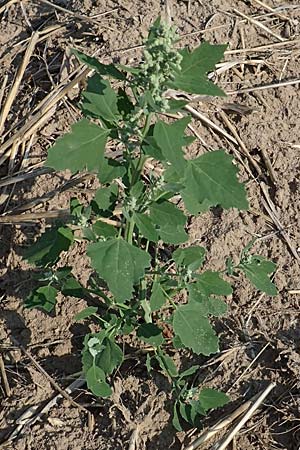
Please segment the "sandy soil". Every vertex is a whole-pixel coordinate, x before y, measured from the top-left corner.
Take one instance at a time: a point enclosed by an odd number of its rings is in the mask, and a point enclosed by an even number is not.
[[[232,135],[223,118],[223,110],[250,154],[250,160],[241,148],[195,119],[193,125],[205,143],[198,141],[191,147],[192,154],[201,154],[209,149],[224,148],[240,156],[241,177],[246,183],[251,207],[248,212],[214,210],[191,220],[189,226],[190,242],[204,245],[208,251],[208,269],[223,269],[226,256],[236,258],[252,237],[259,237],[253,249],[276,262],[277,270],[274,278],[280,294],[273,298],[257,293],[246,280],[237,280],[227,316],[216,322],[222,353],[212,358],[192,357],[187,351],[174,355],[179,366],[185,367],[193,363],[202,364],[198,384],[220,388],[231,396],[232,402],[225,409],[211,413],[202,425],[208,427],[273,382],[276,386],[261,408],[236,437],[232,449],[299,449],[300,443],[300,362],[299,293],[288,292],[300,288],[299,247],[300,175],[300,107],[299,84],[235,93],[242,89],[298,79],[300,73],[299,44],[300,6],[295,2],[267,1],[270,7],[281,8],[272,13],[255,1],[213,0],[209,2],[172,0],[172,13],[180,34],[197,33],[183,37],[183,44],[195,45],[204,38],[212,43],[229,43],[226,61],[239,61],[234,67],[226,70],[217,77],[218,84],[231,94],[226,98],[203,102],[193,106]],[[67,80],[77,64],[70,55],[70,48],[75,47],[90,54],[97,51],[100,60],[133,64],[140,57],[140,45],[149,25],[161,12],[164,2],[156,0],[61,0],[54,3],[68,9],[69,14],[40,1],[18,0],[0,9],[0,80],[7,81],[4,98],[10,89],[32,32],[49,29],[45,39],[38,42],[25,72],[16,98],[7,117],[3,138],[4,144],[29,120],[34,109],[60,82]],[[74,324],[74,316],[86,303],[73,297],[60,298],[55,314],[47,315],[40,311],[23,309],[23,301],[32,286],[32,268],[21,259],[22,248],[31,244],[46,225],[45,220],[35,220],[26,224],[1,224],[1,249],[0,346],[11,391],[9,398],[1,384],[0,443],[5,441],[18,424],[18,419],[33,405],[43,407],[57,392],[19,347],[14,344],[14,337],[61,387],[68,387],[80,369],[80,351],[87,326]],[[150,381],[142,357],[127,361],[114,378],[115,392],[110,401],[96,399],[82,387],[72,396],[93,414],[94,424],[88,424],[87,414],[62,399],[35,423],[27,427],[7,446],[16,450],[89,450],[128,449],[135,429],[139,430],[135,449],[178,450],[194,439],[186,433],[176,433],[170,424],[172,401],[169,383],[158,374]],[[5,214],[34,213],[67,208],[70,199],[76,193],[84,202],[97,186],[92,176],[71,184],[69,174],[45,173],[2,188],[1,222]],[[46,122],[34,133],[32,140],[27,136],[23,150],[26,156],[21,169],[38,169],[47,154],[47,148],[81,116],[77,107],[81,85],[76,85],[52,111]],[[62,258],[84,284],[90,271],[81,246]],[[20,145],[15,156],[15,165],[4,162],[0,168],[1,178],[20,170],[22,150]],[[264,185],[281,225],[275,224],[268,211],[261,185]],[[243,19],[236,10],[253,17],[267,27],[267,31]],[[226,103],[248,106],[249,114],[242,115],[233,111]],[[81,16],[97,16],[89,21]]]

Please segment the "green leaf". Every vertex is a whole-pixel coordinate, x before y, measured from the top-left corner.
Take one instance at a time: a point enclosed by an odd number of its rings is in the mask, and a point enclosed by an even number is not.
[[[103,184],[109,183],[114,180],[118,178],[120,178],[125,174],[126,170],[126,168],[121,164],[113,159],[108,158],[104,158],[100,167],[99,166],[99,171],[98,175],[99,181]]]
[[[157,231],[149,216],[146,215],[141,213],[136,213],[136,211],[133,215],[133,219],[141,234],[147,239],[153,242],[157,242],[159,240],[159,236]]]
[[[47,312],[51,312],[55,306],[56,302],[56,296],[58,292],[53,286],[47,285],[49,286],[43,286],[33,290],[31,294],[27,298],[24,303],[25,308],[29,309],[36,308],[40,308]]]
[[[178,335],[175,335],[172,341],[173,343],[174,348],[176,349],[180,349],[185,348],[185,346],[180,339]]]
[[[116,184],[112,184],[108,187],[105,187],[98,189],[95,195],[94,200],[96,203],[100,211],[103,210],[109,210],[113,209],[118,197],[118,185]]]
[[[234,263],[232,258],[231,257],[227,257],[229,258],[226,258],[226,263],[225,261],[226,267],[226,272],[229,276],[233,276],[234,274]]]
[[[207,317],[208,315],[217,316],[217,317],[223,315],[227,312],[227,307],[226,303],[222,300],[218,298],[214,297],[208,297],[200,290],[198,288],[196,283],[193,283],[188,286],[189,296],[190,302],[194,302],[198,303],[201,307],[203,316]]]
[[[243,210],[248,208],[244,185],[237,180],[236,175],[238,170],[232,163],[233,158],[225,153],[223,150],[206,153],[195,159],[188,161],[183,182],[186,187],[182,192],[182,196],[186,207],[192,215],[208,210],[212,206],[220,206],[226,209],[233,207]]]
[[[199,365],[195,365],[193,366],[192,366],[188,369],[184,371],[179,374],[179,379],[181,379],[192,375],[198,371],[200,366]]]
[[[82,365],[84,374],[86,374],[91,367],[95,364],[95,357],[98,353],[102,351],[103,347],[101,344],[106,335],[106,330],[100,331],[102,332],[92,334],[90,333],[84,336],[84,347],[82,351]],[[103,375],[103,379],[106,377]]]
[[[169,202],[165,201],[166,202],[152,204],[150,207],[150,218],[153,223],[159,227],[158,232],[162,240],[167,243],[174,244],[179,244],[185,242],[188,238],[188,236],[184,229],[186,222],[186,217],[181,210],[180,210],[173,204]]]
[[[123,360],[123,353],[121,349],[113,340],[108,338],[104,338],[102,342],[102,346],[104,347],[100,353],[96,357],[96,362],[97,366],[101,368],[104,372],[107,375],[111,374],[116,367],[120,366]]]
[[[158,355],[157,353],[156,358],[162,370],[166,373],[173,378],[177,377],[178,373],[177,369],[172,358],[161,350],[158,350]]]
[[[83,227],[82,230],[82,237],[88,240],[89,241],[97,241],[97,238],[95,234],[91,228],[89,227]]]
[[[98,309],[99,308],[90,306],[82,310],[82,311],[75,315],[74,320],[76,321],[80,321],[85,319],[91,316],[92,315],[97,313]]]
[[[205,412],[211,409],[214,409],[226,405],[230,400],[228,396],[222,392],[209,388],[206,388],[202,389],[199,395],[199,401],[201,406],[205,411]]]
[[[133,287],[144,276],[146,268],[150,266],[150,255],[144,251],[128,243],[124,240],[120,238],[114,238],[108,241],[89,244],[87,251],[88,256],[91,258],[92,265],[103,279],[107,282],[109,288],[118,301],[124,302],[132,297]]]
[[[109,122],[115,123],[119,120],[120,116],[118,109],[117,100],[117,96],[115,92],[111,87],[109,82],[97,74],[88,79],[87,88],[82,94],[83,99],[81,108],[85,115],[90,115],[93,117],[99,118],[105,120]]]
[[[140,304],[144,312],[143,313],[143,317],[146,323],[151,323],[152,321],[152,312],[150,307],[150,303],[149,300],[145,299],[142,299],[140,302]]]
[[[67,227],[60,227],[46,230],[36,242],[24,252],[24,257],[30,264],[34,264],[37,266],[41,266],[46,267],[46,266],[55,264],[58,260],[61,252],[69,249],[74,240],[73,231]]]
[[[223,295],[227,296],[232,294],[232,288],[230,284],[226,281],[220,278],[220,272],[207,271],[195,276],[197,280],[195,287],[199,292],[203,294],[208,296],[213,294],[216,295]]]
[[[192,400],[188,403],[180,402],[180,408],[179,410],[182,417],[186,422],[190,424],[195,425],[195,421],[198,416],[199,418],[199,414],[201,415],[205,415],[205,413],[204,409],[200,407],[200,402],[193,400]]]
[[[207,356],[218,351],[218,339],[208,319],[204,316],[202,306],[195,302],[192,302],[177,308],[173,317],[173,327],[176,334],[185,346],[192,349],[197,354],[202,354]]]
[[[72,296],[78,298],[83,298],[83,297],[86,292],[84,288],[79,282],[77,279],[72,276],[67,277],[62,284],[61,289],[62,294],[66,296]]]
[[[177,409],[177,401],[176,401],[173,407],[173,413],[172,424],[177,431],[181,431],[183,430],[181,425],[180,422]]]
[[[118,64],[117,67],[121,69],[121,70],[130,74],[138,75],[139,74],[141,70],[137,67],[133,67],[120,64]]]
[[[188,101],[182,100],[170,99],[169,101],[168,99],[169,110],[168,108],[168,113],[175,113],[179,111],[182,111],[185,105],[186,106],[188,103]]]
[[[208,79],[206,75],[208,72],[214,70],[215,66],[222,58],[227,45],[211,45],[204,41],[200,46],[195,49],[191,52],[187,49],[183,49],[181,52],[183,58],[181,62],[181,69],[175,77],[173,81],[169,83],[170,87],[178,90],[182,90],[193,94],[219,96],[224,96],[225,94],[220,88],[210,81]]]
[[[276,268],[276,264],[271,261],[267,260],[263,257],[258,255],[252,255],[246,260],[241,262],[238,267],[242,270],[247,277],[254,285],[258,289],[262,291],[271,296],[275,296],[278,293],[275,285],[270,279],[270,275],[274,272]]]
[[[118,88],[117,104],[118,110],[124,119],[126,119],[129,114],[131,114],[134,109],[134,105],[133,104],[126,93],[122,88]]]
[[[92,57],[89,56],[77,50],[73,49],[72,48],[72,53],[78,58],[80,62],[86,65],[97,72],[101,75],[108,76],[121,80],[125,80],[126,78],[122,72],[120,72],[114,64],[103,64],[99,62],[96,58]]]
[[[105,375],[102,369],[94,365],[87,371],[88,372],[84,375],[86,376],[87,384],[88,388],[91,390],[94,395],[101,397],[108,397],[111,395],[112,391],[109,385],[104,381],[105,379]]]
[[[71,215],[77,217],[75,218],[79,218],[81,217],[84,210],[84,206],[81,204],[77,198],[71,198],[70,203],[70,211]]]
[[[181,401],[179,401],[179,411],[181,416],[187,423],[191,422],[191,405],[189,404],[187,404]]]
[[[86,373],[93,364],[94,366],[96,356],[101,353],[104,348],[102,343],[105,338],[107,334],[106,330],[103,330],[97,333],[90,333],[84,336],[84,347],[82,353],[82,361],[84,373]]]
[[[160,309],[165,303],[166,301],[166,296],[159,282],[155,281],[153,284],[150,299],[150,303],[151,311],[156,311]]]
[[[98,236],[105,237],[103,238],[115,237],[117,234],[117,230],[111,225],[99,220],[100,221],[95,222],[92,227],[94,233]]]
[[[152,358],[149,354],[148,352],[146,355],[146,363],[145,363],[148,374],[151,374],[152,372]]]
[[[175,193],[179,192],[185,188],[185,186],[183,183],[183,179],[184,173],[178,174],[176,171],[173,166],[169,165],[170,166],[166,166],[163,174],[166,185],[164,186],[173,186],[176,188],[174,189],[169,189]]]
[[[192,246],[185,248],[178,248],[174,253],[173,251],[172,257],[175,262],[178,266],[182,266],[192,271],[199,269],[203,265],[205,258],[205,248],[198,246]]]
[[[145,154],[157,160],[161,161],[165,161],[165,157],[162,153],[161,149],[156,142],[153,136],[154,130],[154,125],[151,125],[147,134],[143,142],[142,143],[142,149]]]
[[[54,145],[49,151],[45,166],[53,168],[57,170],[63,170],[68,169],[73,173],[84,170],[93,171],[97,171],[104,163],[104,151],[109,131],[95,124],[90,122],[86,119],[83,119],[72,126],[72,131],[58,139]]]
[[[159,120],[155,123],[154,129],[153,136],[165,159],[169,161],[173,166],[177,172],[177,173],[181,174],[184,172],[186,165],[186,161],[184,155],[182,151],[182,147],[186,144],[184,132],[187,126],[191,119],[190,117],[186,117],[169,124]]]
[[[158,327],[152,323],[144,323],[139,326],[137,330],[137,336],[143,341],[147,343],[156,347],[160,346],[164,341],[164,339],[162,335],[162,330]]]
[[[227,312],[228,308],[226,303],[222,300],[218,298],[212,297],[214,298],[211,297],[207,299],[208,301],[208,313],[213,316],[217,317],[222,316]]]
[[[139,179],[130,189],[130,198],[135,201],[139,200],[141,198],[145,191],[145,184],[140,180]]]
[[[84,341],[84,348],[82,354],[82,359],[83,369],[87,379],[90,381],[90,388],[96,395],[105,396],[110,395],[110,387],[105,383],[104,385],[105,376],[112,373],[113,370],[123,362],[123,354],[120,348],[114,342],[113,338],[108,338],[106,329],[101,331],[102,332],[86,335]],[[92,372],[91,368],[95,369]],[[96,378],[97,384],[95,381]]]

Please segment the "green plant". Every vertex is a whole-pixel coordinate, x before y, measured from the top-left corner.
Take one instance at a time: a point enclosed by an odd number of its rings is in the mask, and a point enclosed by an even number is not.
[[[173,423],[179,430],[183,421],[195,424],[206,411],[226,403],[228,398],[217,390],[195,388],[189,380],[199,367],[193,366],[179,374],[168,352],[170,347],[191,349],[196,354],[209,355],[218,351],[218,339],[209,319],[225,314],[227,307],[222,297],[233,294],[231,285],[223,279],[221,273],[203,269],[206,250],[201,246],[180,247],[189,239],[185,229],[187,217],[177,202],[181,199],[187,212],[193,215],[203,212],[214,206],[246,210],[248,206],[244,185],[237,180],[237,169],[232,163],[232,157],[222,150],[210,152],[193,159],[187,159],[183,151],[194,139],[184,133],[191,119],[186,115],[182,118],[165,122],[164,118],[167,113],[184,112],[185,101],[170,99],[166,95],[169,88],[196,94],[217,96],[225,94],[206,77],[222,57],[226,46],[203,43],[193,51],[176,49],[177,37],[172,27],[158,19],[151,28],[145,46],[143,62],[135,68],[118,65],[104,65],[95,59],[74,50],[76,57],[95,71],[82,95],[81,108],[85,118],[72,126],[71,132],[59,139],[49,151],[46,166],[59,170],[69,169],[73,173],[86,170],[95,173],[102,185],[88,206],[84,206],[76,199],[72,199],[70,209],[72,219],[66,223],[60,223],[43,234],[26,252],[27,260],[38,267],[39,285],[25,301],[26,308],[39,307],[48,312],[54,309],[58,290],[63,294],[88,299],[94,306],[89,306],[76,316],[76,321],[89,319],[97,322],[99,331],[85,336],[82,357],[83,370],[88,386],[95,395],[105,397],[111,395],[111,388],[107,380],[124,359],[123,351],[118,343],[122,335],[132,333],[141,341],[151,346],[145,363],[150,374],[155,368],[162,371],[171,381],[176,398]],[[248,247],[235,267],[229,259],[223,272],[233,276],[242,271],[257,288],[271,295],[276,295],[276,289],[269,277],[276,266],[260,256],[250,255]],[[87,287],[83,287],[73,275],[70,267],[55,268],[61,254],[82,239],[87,241],[87,254],[94,270]],[[108,140],[119,151],[116,158],[109,158],[104,151]],[[144,169],[149,157],[157,161],[150,171]],[[111,86],[107,78],[114,78],[118,87],[115,91]]]

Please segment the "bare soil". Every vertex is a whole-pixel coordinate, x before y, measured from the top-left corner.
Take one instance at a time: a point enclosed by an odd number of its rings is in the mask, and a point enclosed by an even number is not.
[[[195,362],[202,366],[198,376],[199,384],[220,389],[229,393],[233,402],[223,409],[211,413],[203,422],[204,428],[210,426],[266,387],[269,382],[276,382],[275,387],[258,413],[243,427],[230,448],[254,450],[284,449],[295,450],[300,448],[300,338],[299,315],[300,292],[289,292],[299,289],[300,207],[300,107],[299,84],[230,94],[227,98],[203,101],[192,105],[232,136],[220,113],[223,109],[251,156],[249,161],[240,145],[232,144],[222,135],[194,119],[193,126],[202,139],[192,145],[191,154],[200,154],[210,149],[225,148],[231,153],[240,155],[241,179],[246,182],[250,205],[248,212],[214,210],[189,221],[190,242],[204,245],[208,251],[208,269],[223,269],[226,257],[236,258],[253,237],[259,237],[253,249],[276,262],[277,270],[274,279],[280,293],[274,298],[258,294],[246,280],[237,280],[234,293],[228,302],[229,314],[216,323],[222,352],[212,358],[195,357],[184,351],[173,356],[178,365],[185,368]],[[70,54],[72,46],[92,55],[96,50],[101,61],[134,64],[141,55],[140,45],[150,24],[163,10],[165,2],[157,0],[56,0],[55,4],[67,9],[69,14],[41,1],[18,0],[0,5],[0,79],[7,82],[4,99],[9,91],[33,30],[52,31],[36,46],[5,124],[4,143],[28,120],[34,109],[58,83],[68,79],[78,64]],[[21,259],[22,249],[33,242],[46,225],[45,220],[33,220],[29,223],[1,224],[1,263],[0,346],[11,391],[9,398],[1,384],[0,446],[17,426],[23,413],[36,404],[40,408],[58,393],[49,381],[34,365],[13,339],[23,346],[59,385],[67,388],[80,370],[80,354],[83,336],[88,330],[86,326],[74,323],[74,315],[85,306],[85,301],[69,297],[60,297],[55,313],[49,315],[37,310],[24,310],[23,301],[33,285],[32,268]],[[166,449],[179,450],[195,438],[186,432],[176,433],[171,425],[172,401],[168,381],[158,374],[149,380],[142,356],[128,360],[114,378],[114,396],[108,400],[95,399],[83,386],[72,397],[93,414],[94,424],[88,423],[87,414],[62,399],[31,426],[27,426],[7,447],[17,450],[50,450]],[[171,5],[173,18],[183,39],[183,44],[196,45],[204,38],[212,43],[229,43],[225,61],[238,63],[217,76],[216,81],[226,92],[298,79],[300,74],[299,44],[300,6],[292,1],[265,0],[271,8],[281,8],[272,13],[256,1],[213,0],[209,2],[172,0]],[[76,195],[85,202],[98,186],[92,176],[70,184],[69,173],[48,173],[2,188],[2,214],[36,213],[68,208],[70,198]],[[34,133],[30,146],[28,136],[24,143],[25,158],[21,169],[36,167],[44,161],[48,147],[80,117],[78,105],[81,85],[76,85],[53,110],[51,117]],[[71,254],[64,255],[62,263],[70,265],[83,284],[88,280],[89,267],[82,247],[78,246]],[[262,182],[272,202],[281,225],[275,224],[269,214],[261,187]],[[20,169],[22,148],[20,146],[10,169],[10,176]],[[254,18],[267,27],[267,31],[239,16],[237,10]],[[246,106],[250,110],[247,115],[234,112],[226,103]],[[9,170],[7,160],[0,168],[3,180]],[[135,434],[137,438],[135,447],[130,447]],[[77,15],[95,17],[88,20]],[[265,154],[272,168],[267,167]]]

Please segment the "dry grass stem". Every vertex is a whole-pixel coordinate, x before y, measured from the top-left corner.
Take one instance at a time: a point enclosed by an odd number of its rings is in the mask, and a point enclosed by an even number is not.
[[[265,293],[262,293],[255,302],[252,306],[249,312],[248,317],[245,324],[245,328],[247,329],[251,319],[252,315],[253,312],[257,310],[256,309],[258,305],[261,301],[265,295]]]
[[[2,102],[3,100],[5,91],[8,80],[8,75],[5,75],[3,78],[2,84],[0,92],[0,111],[2,106]]]
[[[10,0],[8,1],[3,5],[0,7],[0,14],[1,14],[9,7],[18,1],[19,0]]]
[[[97,18],[106,16],[113,13],[114,12],[118,11],[118,7],[113,9],[96,15],[96,17],[79,14],[75,12],[73,12],[63,7],[53,3],[51,1],[47,0],[40,0],[38,1],[48,5],[49,6],[69,15],[71,15],[77,19],[81,20],[85,22],[87,21],[91,22],[95,22]]]
[[[288,47],[289,45],[293,45],[300,44],[300,39],[294,39],[290,40],[286,40],[282,42],[267,44],[259,46],[246,48],[229,50],[225,51],[224,55],[230,55],[242,53],[248,53],[257,52],[261,51],[261,52],[273,50],[277,48]]]
[[[26,23],[30,30],[33,31],[33,28],[29,18],[24,4],[22,0],[19,0],[19,2],[21,9],[23,15]]]
[[[17,72],[14,82],[3,106],[0,116],[0,136],[2,134],[5,122],[8,115],[11,107],[15,99],[22,79],[26,68],[34,51],[37,42],[39,37],[39,32],[34,32],[31,37],[29,44],[27,48],[22,62]]]
[[[3,384],[4,391],[6,396],[9,397],[10,397],[11,393],[11,391],[7,377],[6,372],[6,371],[2,355],[0,354],[0,371]]]
[[[279,219],[278,216],[275,206],[270,197],[266,185],[262,182],[261,181],[260,186],[261,190],[265,198],[262,199],[263,204],[274,224],[286,242],[291,252],[299,263],[300,263],[300,257],[296,249],[292,243],[287,232],[286,232]]]
[[[239,66],[243,67],[245,65],[251,66],[256,65],[260,65],[262,64],[267,65],[266,61],[262,59],[254,59],[248,60],[250,59],[246,59],[242,60],[232,61],[216,64],[216,69],[215,71],[208,74],[208,78],[211,79],[216,75],[219,75],[234,67]]]
[[[295,85],[300,83],[300,79],[296,79],[294,80],[287,81],[281,82],[268,84],[246,88],[242,88],[234,91],[227,91],[226,94],[228,95],[232,95],[242,93],[248,93],[256,91],[264,90],[272,88],[278,88],[286,86]]]
[[[129,443],[129,445],[128,450],[136,450],[138,449],[137,445],[139,434],[139,424],[136,424],[136,426],[132,433]]]
[[[203,444],[208,441],[212,438],[218,433],[222,430],[227,427],[240,416],[248,410],[258,398],[260,394],[257,394],[249,400],[243,404],[230,414],[224,418],[219,420],[218,422],[206,431],[202,433],[199,437],[188,446],[182,450],[196,450]]]
[[[8,176],[0,180],[0,188],[6,186],[10,185],[15,184],[22,181],[49,173],[53,172],[53,169],[43,167],[38,169],[37,169],[30,172],[23,172],[18,174],[14,174],[14,176]]]
[[[265,399],[274,388],[276,386],[275,383],[270,383],[244,415],[241,419],[233,428],[228,435],[219,442],[214,445],[211,450],[225,450],[229,444],[241,429],[246,423],[253,415],[257,409],[258,409]]]
[[[265,9],[271,12],[272,14],[272,15],[276,16],[281,19],[285,21],[289,21],[290,23],[291,19],[289,17],[279,12],[278,12],[273,8],[268,5],[264,2],[260,0],[250,0],[253,2],[261,6]]]
[[[88,410],[73,400],[71,396],[63,389],[59,386],[56,382],[43,368],[35,359],[28,350],[13,337],[11,337],[12,340],[15,345],[20,348],[20,349],[26,356],[40,373],[44,375],[46,379],[47,379],[54,389],[56,389],[65,399],[69,401],[71,405],[79,409],[79,410],[88,414],[90,414]]]
[[[236,386],[239,382],[245,375],[259,358],[270,344],[268,341],[264,346],[254,358],[251,362],[246,368],[240,376],[236,379],[232,385],[226,392],[228,393],[232,390],[234,386]]]
[[[288,290],[288,293],[291,294],[300,294],[300,289],[295,289],[291,290]]]
[[[190,112],[193,116],[197,118],[204,123],[209,127],[213,129],[225,137],[230,141],[237,145],[239,145],[238,144],[237,140],[220,127],[213,122],[201,113],[192,107],[188,105],[187,105],[183,108]]]
[[[266,167],[269,174],[271,180],[274,185],[275,187],[277,183],[275,171],[274,170],[269,157],[266,151],[262,146],[260,149],[260,151],[261,153]]]
[[[43,219],[50,219],[65,218],[70,216],[70,211],[66,209],[62,209],[60,210],[49,211],[43,212],[43,211],[36,213],[18,214],[12,215],[14,214],[9,214],[0,216],[0,224],[8,224],[23,223],[35,221]]]
[[[72,80],[59,86],[51,92],[47,98],[41,101],[32,117],[10,138],[5,142],[4,142],[0,148],[0,155],[2,154],[0,164],[9,157],[10,151],[6,152],[5,151],[10,148],[17,139],[25,140],[29,139],[32,134],[36,132],[38,128],[50,118],[55,110],[56,106],[70,90],[88,75],[92,71],[89,69],[85,69],[80,71],[78,75]]]
[[[209,28],[206,28],[201,30],[193,31],[195,32],[185,33],[180,35],[180,39],[184,38],[185,37],[193,36],[199,34],[203,34],[210,31],[215,31],[223,28],[227,26],[228,25],[221,25],[213,27]]]
[[[269,28],[260,22],[252,18],[241,12],[236,9],[233,9],[234,12],[240,16],[246,19],[251,23],[256,26],[260,28],[268,34],[269,34],[274,37],[281,42],[284,42],[285,40],[285,39],[281,37],[281,36],[274,32]]]
[[[20,212],[25,211],[34,207],[38,205],[43,204],[53,198],[58,194],[66,191],[84,181],[88,178],[93,176],[91,175],[93,174],[85,173],[82,175],[74,176],[63,184],[49,192],[46,193],[42,196],[34,199],[26,203],[19,206],[8,212],[9,213],[16,211]]]
[[[59,209],[61,210],[47,211],[45,212],[43,211],[35,213],[19,214],[9,214],[0,216],[0,224],[17,224],[36,221],[40,220],[45,219],[71,218],[71,215],[69,209]],[[101,216],[98,220],[116,227],[121,227],[121,223],[115,220],[106,218]],[[121,211],[118,209],[114,211],[114,215],[119,215]]]
[[[252,165],[256,170],[259,176],[263,174],[259,165],[253,158],[250,154],[244,143],[240,137],[235,127],[229,119],[227,115],[224,111],[220,110],[219,114],[225,124],[229,129],[240,146],[244,154],[248,159]]]
[[[17,426],[12,432],[9,436],[5,443],[9,443],[15,439],[19,436],[22,430],[27,429],[33,425],[44,416],[47,415],[51,408],[57,404],[59,400],[63,399],[63,394],[56,394],[39,412],[40,405],[34,405],[29,408],[21,415],[17,421]],[[65,393],[69,395],[73,393],[76,390],[83,386],[87,382],[82,378],[80,377],[73,382],[65,389]]]
[[[40,36],[37,42],[40,43],[47,39],[51,36],[58,31],[61,31],[67,28],[66,27],[65,25],[53,25],[39,31]],[[30,40],[30,38],[26,38],[14,44],[13,47],[16,47],[25,44]]]

